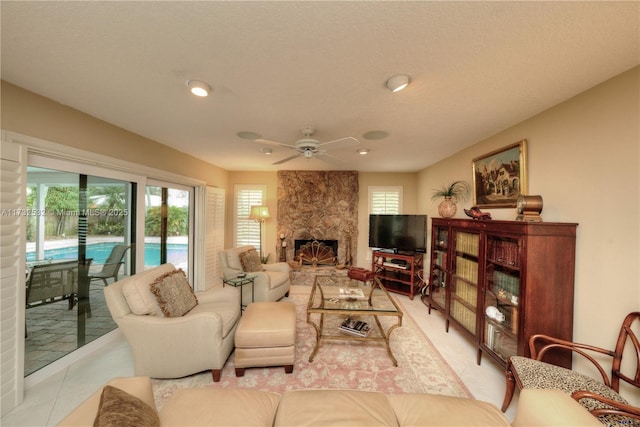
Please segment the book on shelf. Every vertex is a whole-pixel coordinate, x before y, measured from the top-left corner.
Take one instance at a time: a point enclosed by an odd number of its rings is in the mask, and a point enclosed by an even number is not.
[[[359,288],[340,288],[339,291],[339,298],[344,299],[366,299],[365,295],[363,290]]]
[[[346,318],[339,327],[339,330],[347,333],[361,337],[366,337],[369,333],[371,328],[369,324],[365,322],[350,318]]]

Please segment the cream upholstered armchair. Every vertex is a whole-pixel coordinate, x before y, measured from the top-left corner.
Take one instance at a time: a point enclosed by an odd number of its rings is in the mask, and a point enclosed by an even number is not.
[[[177,378],[211,369],[214,382],[220,381],[221,371],[234,347],[234,334],[240,318],[239,290],[233,287],[217,288],[203,292],[193,293],[181,270],[176,270],[172,264],[165,264],[128,277],[104,288],[105,298],[111,315],[122,331],[133,351],[135,362],[135,375],[159,378]],[[180,297],[175,297],[178,284],[188,288]],[[168,279],[175,280],[162,289],[159,284],[166,284]],[[171,298],[177,301],[169,305]]]
[[[288,295],[290,286],[290,266],[285,262],[280,262],[268,264],[260,264],[258,254],[258,265],[250,259],[250,255],[256,256],[257,254],[255,247],[251,245],[244,246],[225,250],[219,252],[219,258],[224,278],[225,279],[235,278],[240,273],[246,272],[248,274],[255,275],[254,286],[254,302],[276,301]],[[251,289],[243,291],[243,305],[248,305],[251,301]]]

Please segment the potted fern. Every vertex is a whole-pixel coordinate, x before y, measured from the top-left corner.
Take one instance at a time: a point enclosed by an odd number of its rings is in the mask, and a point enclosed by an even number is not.
[[[453,217],[456,214],[458,201],[465,201],[468,199],[470,192],[470,185],[465,181],[454,181],[437,189],[434,189],[431,198],[433,200],[443,199],[438,206],[438,211],[441,216],[445,218]]]

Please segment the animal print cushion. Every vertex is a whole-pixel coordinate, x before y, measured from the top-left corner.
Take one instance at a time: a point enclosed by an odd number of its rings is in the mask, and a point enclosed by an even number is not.
[[[253,249],[239,254],[240,261],[244,272],[253,272],[264,271],[261,263],[260,256],[255,249]]]
[[[157,278],[150,286],[150,290],[156,297],[159,305],[165,317],[180,317],[186,314],[198,304],[197,298],[187,280],[186,275],[182,269],[178,269],[173,271],[166,273]]]
[[[547,389],[558,389],[570,395],[574,392],[582,390],[588,390],[615,401],[627,404],[629,403],[612,389],[603,384],[602,381],[598,381],[590,377],[568,369],[547,363],[525,357],[517,356],[511,356],[510,361],[513,366],[512,370],[519,380],[524,388]],[[600,408],[605,408],[610,406],[593,399],[585,398],[580,400],[580,404],[590,411]],[[605,419],[599,418],[603,423],[608,424]],[[612,420],[613,425],[619,425],[616,421]],[[629,425],[637,425],[632,423]]]

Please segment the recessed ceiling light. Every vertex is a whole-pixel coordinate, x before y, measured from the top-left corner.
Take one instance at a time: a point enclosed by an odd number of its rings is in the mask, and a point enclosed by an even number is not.
[[[263,148],[262,151],[265,155],[271,155],[273,151],[271,148]]]
[[[371,151],[367,148],[361,148],[356,151],[361,155],[366,155]]]
[[[186,85],[193,94],[200,97],[204,97],[208,96],[211,91],[211,86],[206,83],[201,81],[193,80],[187,80]]]
[[[410,80],[408,75],[401,74],[392,77],[386,82],[386,86],[393,92],[397,92],[403,90],[409,84]]]

